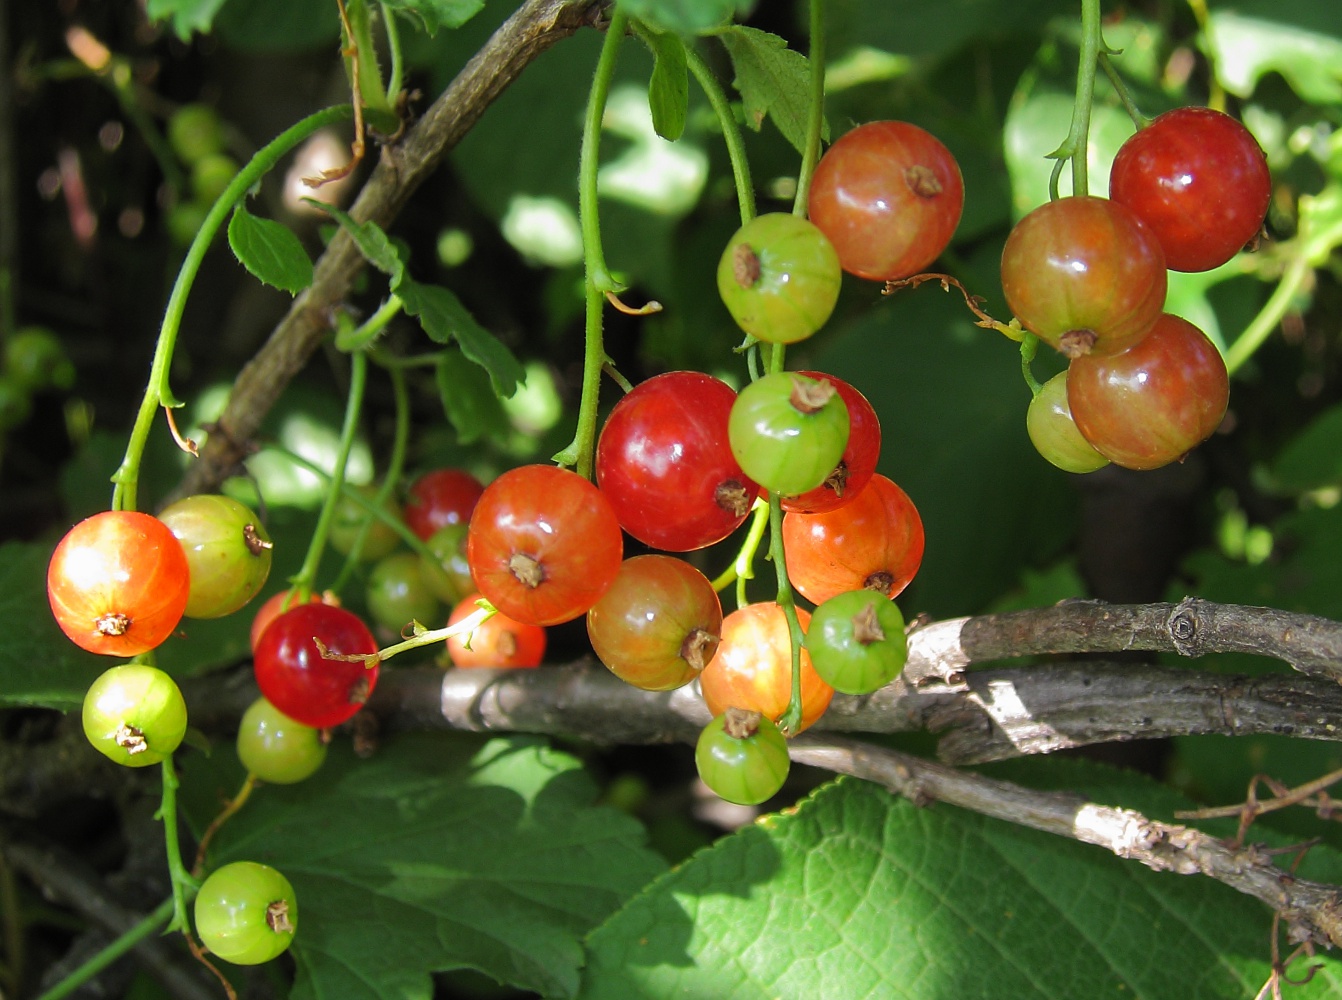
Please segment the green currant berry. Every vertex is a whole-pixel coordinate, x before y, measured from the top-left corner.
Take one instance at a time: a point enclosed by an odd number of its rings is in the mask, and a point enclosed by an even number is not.
[[[791,372],[771,373],[746,386],[738,395],[729,415],[728,436],[733,454],[745,475],[767,489],[792,496],[804,493],[823,483],[839,463],[847,443],[850,428],[848,410],[832,383]]]
[[[49,329],[37,325],[18,329],[4,344],[4,373],[28,391],[34,393],[50,389],[68,390],[74,385],[76,371],[59,337]]]
[[[330,525],[329,542],[336,551],[347,556],[352,552],[366,523],[368,527],[359,549],[358,558],[364,561],[375,561],[392,552],[400,543],[400,536],[383,517],[371,512],[355,499],[345,495],[337,505]],[[374,502],[379,489],[375,485],[365,484],[348,487],[368,502]],[[389,496],[382,506],[383,513],[398,521],[403,517],[399,502]]]
[[[175,501],[158,515],[181,543],[188,561],[190,586],[185,616],[199,619],[219,618],[233,613],[249,602],[266,582],[271,568],[273,547],[267,532],[255,514],[243,504],[227,496],[202,494]]]
[[[1048,380],[1033,398],[1027,411],[1026,425],[1029,436],[1039,454],[1056,467],[1065,471],[1078,474],[1091,472],[1109,464],[1109,460],[1094,448],[1081,434],[1072,415],[1067,394],[1067,371],[1063,371]]]
[[[169,119],[166,132],[169,144],[180,159],[187,165],[193,165],[205,156],[222,152],[225,142],[223,125],[216,111],[206,104],[187,104],[178,109]]]
[[[420,572],[425,583],[437,598],[448,605],[455,605],[475,590],[467,556],[467,543],[468,521],[441,526],[429,536],[425,544],[433,559],[421,554],[420,561]]]
[[[410,621],[415,620],[432,628],[444,614],[444,609],[425,581],[421,572],[421,560],[418,554],[404,550],[384,557],[373,566],[367,582],[366,597],[369,614],[375,623],[391,632],[400,633]]]
[[[196,930],[203,945],[220,958],[237,965],[254,965],[269,961],[287,950],[297,930],[298,910],[294,890],[288,880],[274,868],[252,861],[239,861],[222,866],[212,873],[201,886],[194,903]]]
[[[857,590],[840,594],[822,603],[814,612],[805,642],[817,674],[839,692],[858,695],[871,693],[892,681],[902,670],[907,660],[908,650],[903,617],[896,605],[883,594],[869,590]]]
[[[86,736],[96,749],[119,764],[136,767],[159,763],[173,753],[183,740],[187,725],[186,706],[176,682],[166,673],[152,666],[132,663],[114,667],[104,672],[90,687],[83,702],[82,721]]]
[[[696,764],[700,778],[718,796],[733,803],[751,805],[762,803],[777,794],[786,779],[790,765],[786,740],[773,722],[752,710],[729,708],[709,723],[701,733],[696,746]]]
[[[722,300],[743,331],[764,342],[788,344],[808,338],[827,321],[837,301],[842,275],[838,256],[828,238],[813,224],[802,217],[785,213],[774,213],[758,216],[740,228],[729,242],[719,262],[717,281]]]
[[[289,784],[304,781],[320,768],[327,754],[327,746],[322,737],[322,731],[289,719],[263,697],[252,703],[242,717],[236,743],[239,759],[251,774],[264,781],[276,784]]]

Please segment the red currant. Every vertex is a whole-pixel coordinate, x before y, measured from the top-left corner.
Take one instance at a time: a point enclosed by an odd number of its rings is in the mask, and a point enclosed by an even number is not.
[[[262,632],[254,657],[255,676],[263,696],[288,718],[314,728],[330,728],[351,718],[369,698],[379,676],[379,663],[367,667],[363,661],[350,661],[325,657],[316,642],[320,642],[330,653],[359,656],[377,653],[378,645],[365,624],[350,611],[327,604],[313,603],[295,605],[278,617]]]
[[[543,659],[547,641],[545,629],[540,626],[519,623],[499,611],[468,632],[450,636],[446,641],[448,656],[453,665],[460,668],[486,667],[501,668],[537,668]],[[470,594],[454,608],[448,620],[448,626],[454,626],[478,611],[479,594]]]
[[[1230,387],[1223,356],[1199,328],[1179,317],[1166,313],[1142,342],[1115,356],[1076,359],[1068,369],[1067,396],[1078,430],[1098,451],[1116,464],[1130,469],[1152,469],[1174,462],[1214,432],[1225,415]]]
[[[106,511],[88,518],[71,528],[58,544],[49,563],[47,581],[49,603],[58,625],[73,642],[90,652],[129,658],[159,646],[176,628],[186,608],[190,590],[189,565],[182,547],[167,525],[148,514],[131,511]]]
[[[1115,156],[1110,173],[1110,197],[1130,210],[1149,226],[1163,248],[1167,267],[1179,271],[1205,271],[1223,264],[1259,234],[1271,199],[1271,181],[1265,155],[1250,132],[1231,116],[1203,107],[1184,107],[1164,113],[1128,139]]]
[[[509,470],[486,487],[472,515],[468,537],[468,556],[472,575],[481,594],[500,611],[521,623],[550,626],[582,616],[607,590],[617,575],[622,557],[623,543],[620,527],[609,501],[592,483],[573,472],[555,466],[531,465]]]
[[[861,277],[882,281],[899,279],[922,271],[946,249],[961,217],[964,195],[962,177],[954,157],[939,140],[915,125],[898,121],[879,121],[860,125],[839,138],[818,162],[809,193],[808,215],[833,243],[843,269]]]
[[[640,384],[618,402],[609,415],[598,442],[595,463],[597,481],[624,530],[644,544],[667,551],[690,551],[718,542],[737,528],[746,518],[758,488],[742,471],[728,444],[728,419],[738,394],[724,382],[699,372],[679,371],[659,375]]]
[[[284,590],[270,596],[256,611],[250,629],[250,649],[254,655],[260,638],[265,630],[282,612],[299,603],[293,590]],[[314,593],[309,595],[307,603],[326,603],[323,595]]]
[[[852,500],[865,486],[875,471],[881,449],[881,429],[876,412],[864,395],[846,381],[816,371],[799,371],[798,375],[828,380],[835,388],[848,410],[850,427],[848,442],[839,463],[819,486],[798,496],[783,496],[781,500],[783,510],[807,513],[819,513],[835,509]]]
[[[868,589],[891,598],[902,592],[919,569],[924,549],[924,530],[917,509],[905,492],[887,477],[877,474],[851,503],[829,513],[813,514],[788,513],[784,516],[782,529],[789,576],[797,591],[817,605],[845,591]]]
[[[1063,198],[1043,205],[1026,215],[1010,232],[1002,254],[1001,281],[1008,305],[1023,326],[1072,359],[1092,352],[1113,353],[1132,345],[1149,331],[1163,309],[1167,286],[1164,256],[1153,233],[1127,209],[1112,200],[1085,196]]]
[[[698,676],[713,656],[718,645],[723,615],[718,597],[707,577],[685,561],[665,555],[644,555],[625,560],[613,585],[587,613],[587,629],[595,654],[617,676],[642,690],[661,691],[676,689]]]
[[[827,321],[837,301],[842,273],[835,250],[823,233],[808,220],[788,213],[772,213],[758,216],[742,226],[729,242],[719,262],[717,277],[718,288],[723,301],[741,329],[763,342],[788,344],[808,338]]]
[[[757,711],[772,720],[781,717],[787,710],[791,696],[792,674],[792,650],[789,630],[783,609],[777,603],[757,603],[740,608],[723,618],[720,644],[716,653],[699,677],[700,689],[711,714],[716,716],[733,707]],[[811,726],[827,710],[835,690],[820,678],[813,667],[809,653],[804,648],[800,651],[802,718],[797,733]],[[810,614],[805,609],[797,608],[799,621],[804,632],[810,621]]]
[[[419,538],[427,540],[438,530],[450,524],[467,523],[484,487],[476,477],[462,469],[444,468],[424,473],[410,485],[404,507],[404,517],[407,525]]]

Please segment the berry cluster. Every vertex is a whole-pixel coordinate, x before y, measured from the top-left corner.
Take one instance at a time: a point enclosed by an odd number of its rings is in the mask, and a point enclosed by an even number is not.
[[[1201,330],[1185,320],[1164,312],[1168,270],[1197,271],[1218,267],[1258,236],[1268,208],[1271,184],[1264,155],[1250,133],[1227,114],[1193,106],[1165,113],[1132,136],[1114,157],[1108,200],[1084,195],[1056,199],[1027,214],[1010,233],[1002,255],[1002,285],[1009,306],[1023,327],[1067,356],[1070,366],[1035,395],[1026,420],[1031,439],[1044,458],[1070,472],[1089,472],[1110,462],[1130,469],[1154,469],[1177,460],[1210,435],[1222,421],[1228,402],[1228,375],[1221,354]]]

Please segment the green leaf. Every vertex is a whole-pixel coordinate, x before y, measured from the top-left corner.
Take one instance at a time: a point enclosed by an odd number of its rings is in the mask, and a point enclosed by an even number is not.
[[[217,19],[217,33],[229,46],[251,53],[279,54],[306,51],[334,44],[341,35],[338,8],[328,0],[285,0],[281,4],[271,0],[227,0]]]
[[[313,265],[297,236],[288,227],[269,219],[259,218],[247,212],[243,205],[239,204],[232,215],[228,228],[229,243],[239,262],[260,281],[295,295],[313,282]]]
[[[440,354],[435,374],[445,414],[457,432],[459,444],[466,445],[489,436],[504,433],[508,425],[507,417],[484,369],[469,361],[458,351],[446,350]]]
[[[1249,97],[1263,74],[1278,72],[1303,99],[1318,104],[1342,104],[1342,23],[1333,4],[1318,5],[1312,0],[1245,0],[1232,6],[1216,6],[1209,11],[1208,42],[1215,57],[1214,66],[1218,79],[1226,89],[1240,97]]]
[[[292,950],[299,971],[291,1000],[315,998],[428,1000],[433,992],[430,972],[470,966],[501,982],[559,998],[575,993],[582,956],[580,938],[665,867],[645,846],[638,823],[610,809],[593,807],[597,791],[575,759],[528,738],[489,740],[451,734],[411,734],[387,739],[370,760],[357,759],[344,741],[334,746],[321,772],[300,785],[264,787],[220,832],[210,858],[211,866],[245,858],[272,865],[292,881],[299,902],[300,926]],[[198,832],[243,778],[233,751],[223,750],[209,760],[194,756],[184,761],[183,806]]]
[[[367,262],[390,277],[393,289],[404,274],[404,261],[396,246],[384,231],[373,221],[358,223],[347,213],[331,204],[305,199],[336,219],[340,226],[353,240]]]
[[[870,48],[895,54],[924,57],[942,57],[973,43],[1000,44],[1014,34],[1034,32],[1056,16],[1076,18],[1076,0],[941,0],[915,23],[911,22],[908,6],[888,0],[826,0],[828,47],[832,57],[842,57],[855,49]]]
[[[674,142],[683,134],[688,110],[688,71],[684,46],[679,36],[668,33],[651,35],[654,52],[654,65],[650,80],[648,95],[654,129],[660,137]]]
[[[496,395],[509,398],[525,378],[525,371],[511,351],[504,343],[478,323],[453,292],[443,286],[420,284],[404,276],[392,286],[405,305],[406,312],[418,318],[425,331],[435,343],[446,344],[455,339],[465,356],[488,372]]]
[[[171,20],[173,31],[183,40],[189,40],[193,32],[207,33],[211,30],[215,17],[226,0],[147,0],[146,13],[151,21]]]
[[[991,997],[995,1000],[1134,996],[1145,1000],[1249,997],[1265,983],[1270,970],[1266,940],[1271,913],[1259,903],[1207,879],[1155,872],[1090,847],[947,807],[921,809],[870,784],[845,779],[822,788],[788,814],[769,816],[699,853],[645,890],[589,936],[582,1000],[631,1000],[680,996],[765,1000],[778,997],[855,998]],[[1339,983],[1337,962],[1329,962],[1301,996],[1334,995]]]
[[[90,683],[115,661],[83,651],[68,640],[56,623],[46,600],[46,570],[54,546],[10,542],[0,545],[0,630],[6,637],[0,645],[0,706],[44,706],[66,710],[78,708]]]
[[[1335,406],[1320,414],[1284,447],[1272,467],[1271,478],[1274,487],[1283,491],[1302,492],[1325,487],[1342,485],[1342,406]]]
[[[434,35],[440,27],[455,29],[464,24],[477,14],[484,6],[485,0],[386,0],[386,6],[412,15],[421,23],[428,34]]]
[[[721,32],[720,36],[731,57],[735,73],[735,85],[743,99],[747,123],[758,132],[767,114],[791,144],[800,152],[804,151],[810,102],[810,69],[807,57],[787,47],[786,41],[780,37],[755,28],[733,25]],[[828,139],[829,131],[826,123],[822,128],[822,138]]]
[[[656,30],[673,32],[687,36],[703,33],[722,25],[746,5],[738,0],[619,0],[620,5],[632,16]]]

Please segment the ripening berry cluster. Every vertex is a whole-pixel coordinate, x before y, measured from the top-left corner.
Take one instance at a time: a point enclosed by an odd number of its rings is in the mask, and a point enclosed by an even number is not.
[[[248,507],[224,495],[196,495],[171,504],[156,517],[135,511],[105,511],[79,522],[59,541],[48,566],[47,593],[55,620],[72,641],[93,654],[136,658],[160,646],[184,618],[211,619],[233,614],[249,602],[265,583],[271,567],[271,543],[263,526]],[[83,729],[94,747],[120,765],[138,767],[163,762],[180,746],[187,729],[187,707],[177,684],[169,674],[153,665],[134,661],[105,670],[89,687],[82,708]],[[234,964],[255,964],[272,959],[288,949],[297,927],[297,905],[292,887],[282,874],[267,866],[244,860],[220,867],[206,879],[196,897],[194,910],[197,932],[208,950]],[[319,767],[326,750],[315,731],[286,719],[261,698],[248,712],[239,735],[239,754],[250,770],[269,781],[299,780]]]
[[[1023,326],[1069,358],[1069,368],[1046,384],[1031,403],[1026,424],[1037,450],[1054,465],[1071,472],[1088,472],[1110,463],[1132,469],[1155,469],[1180,459],[1217,429],[1228,406],[1229,385],[1224,359],[1206,335],[1191,322],[1164,311],[1168,271],[1204,271],[1221,265],[1258,238],[1272,192],[1265,156],[1251,134],[1230,116],[1204,108],[1186,107],[1159,116],[1120,147],[1112,166],[1109,198],[1079,196],[1059,198],[1027,214],[1010,233],[1002,256],[1001,277],[1008,305]]]

